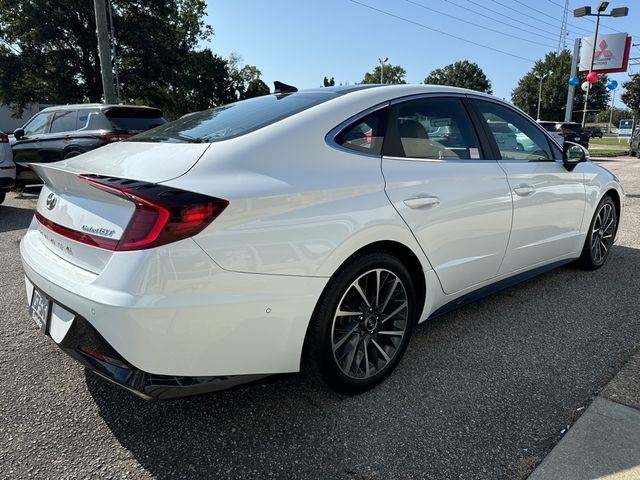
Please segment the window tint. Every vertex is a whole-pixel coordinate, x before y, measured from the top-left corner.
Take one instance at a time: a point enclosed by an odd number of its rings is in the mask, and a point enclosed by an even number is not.
[[[547,138],[534,124],[525,117],[513,110],[495,103],[477,100],[477,104],[492,133],[501,155],[502,159],[536,161],[553,159]]]
[[[108,119],[116,130],[131,132],[141,132],[165,124],[166,120],[162,116],[162,111],[154,109],[130,108],[113,108],[108,110],[105,114]]]
[[[269,125],[338,96],[338,94],[330,92],[321,93],[299,93],[280,95],[267,95],[237,102],[188,115],[174,121],[131,138],[130,141],[158,142],[214,142],[237,137]]]
[[[381,154],[382,147],[388,112],[388,108],[383,108],[366,116],[342,131],[335,139],[336,143],[347,148],[363,152],[375,154]]]
[[[454,98],[424,98],[395,104],[391,119],[391,124],[387,135],[389,148],[385,147],[385,155],[414,158],[441,159],[480,159],[480,149],[477,137],[469,117],[460,99]]]
[[[77,111],[73,110],[64,111],[56,112],[51,127],[51,133],[74,131],[76,127],[76,117]]]
[[[49,125],[50,121],[54,114],[50,112],[48,113],[40,113],[29,122],[24,128],[26,136],[47,133],[49,129]]]

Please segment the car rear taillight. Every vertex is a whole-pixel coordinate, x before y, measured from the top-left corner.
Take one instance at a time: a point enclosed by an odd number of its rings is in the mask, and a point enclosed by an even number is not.
[[[135,211],[120,239],[112,250],[119,251],[139,250],[156,247],[190,237],[199,233],[218,217],[230,203],[226,200],[150,183],[95,175],[80,175],[80,178],[97,188],[130,201],[135,205]]]
[[[131,137],[136,134],[134,133],[111,133],[107,134],[103,134],[99,135],[99,138],[108,143],[110,142],[114,142],[126,139]]]
[[[7,143],[9,142],[9,138],[8,135],[2,132],[0,132],[0,143]]]

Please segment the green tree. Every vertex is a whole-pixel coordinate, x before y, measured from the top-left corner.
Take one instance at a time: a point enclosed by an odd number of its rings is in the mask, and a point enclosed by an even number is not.
[[[247,87],[244,98],[251,98],[270,94],[270,90],[268,86],[267,86],[265,82],[258,78],[250,81]]]
[[[621,96],[622,101],[628,106],[631,111],[635,112],[636,118],[640,113],[640,73],[636,73],[631,76],[629,81],[623,83],[622,87],[626,90]]]
[[[335,82],[334,77],[329,78],[325,76],[323,80],[323,86],[326,87],[330,87],[335,85]]]
[[[559,121],[564,120],[566,100],[569,86],[568,82],[571,66],[571,55],[568,50],[564,50],[560,53],[550,52],[543,59],[536,61],[532,69],[521,78],[512,94],[512,100],[514,104],[535,118],[537,114],[539,84],[539,76],[549,74],[542,80],[541,111],[540,118],[544,120]],[[588,110],[602,111],[606,109],[609,101],[609,93],[605,86],[608,80],[607,75],[602,75],[598,81],[592,86],[589,98]],[[583,113],[576,111],[584,108],[584,93],[579,85],[575,88],[573,121],[580,121]],[[581,83],[585,80],[584,76],[580,76]]]
[[[212,28],[204,22],[206,5],[204,0],[113,0],[113,17],[122,101],[129,103],[143,103],[160,107],[172,117],[182,114],[193,102],[195,86],[220,82],[222,87],[212,90],[202,89],[196,94],[205,96],[203,104],[225,103],[233,99],[224,85],[228,72],[225,61],[208,53],[199,54],[198,44],[212,36]],[[17,114],[30,102],[71,103],[87,101],[96,102],[101,100],[102,88],[96,41],[93,2],[85,0],[41,0],[37,2],[0,0],[0,44],[11,46],[0,49],[0,103],[9,104]],[[199,72],[219,75],[208,80],[188,78]],[[192,97],[175,98],[183,93]]]
[[[607,109],[596,114],[595,119],[596,123],[608,123],[610,118],[613,126],[617,127],[621,119],[628,119],[633,117],[633,113],[630,109],[614,108],[612,114],[610,108]]]
[[[256,81],[260,80],[262,73],[256,66],[246,64],[241,66],[242,62],[242,57],[235,52],[232,52],[227,60],[228,64],[232,83],[235,90],[235,95],[237,100],[251,98],[248,94],[249,87],[253,81],[254,85],[251,90],[251,95],[258,91],[264,91],[264,87],[268,87],[261,81],[263,87]]]
[[[388,84],[406,84],[405,78],[406,76],[406,71],[401,65],[385,65],[383,72],[383,83]],[[381,79],[381,68],[379,64],[372,72],[367,72],[364,77],[361,83],[366,84],[379,84]]]
[[[463,60],[445,66],[434,70],[425,78],[424,83],[426,84],[445,85],[469,89],[487,93],[492,93],[491,82],[486,76],[482,69],[475,63]]]

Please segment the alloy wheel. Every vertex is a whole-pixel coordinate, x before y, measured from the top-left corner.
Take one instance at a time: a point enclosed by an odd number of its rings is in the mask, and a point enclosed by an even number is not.
[[[390,270],[379,268],[365,272],[352,282],[343,295],[334,316],[331,332],[331,339],[334,358],[342,373],[352,378],[365,379],[376,375],[387,367],[398,352],[408,327],[409,311],[409,301],[405,287],[399,277]]]
[[[597,264],[603,263],[612,245],[615,232],[615,213],[610,203],[603,203],[594,221],[591,233],[591,243],[590,248],[593,261]]]

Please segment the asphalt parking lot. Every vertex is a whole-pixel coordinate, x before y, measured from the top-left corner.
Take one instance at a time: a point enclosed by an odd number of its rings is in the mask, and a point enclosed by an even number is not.
[[[284,376],[234,390],[181,400],[147,403],[94,376],[65,356],[39,332],[28,317],[18,243],[33,214],[37,191],[31,190],[21,195],[11,194],[0,210],[0,478],[327,478],[338,479],[453,478],[523,478],[541,461],[580,413],[629,358],[640,342],[640,159],[605,160],[601,163],[619,176],[627,193],[625,218],[607,266],[595,272],[585,272],[566,266],[423,325],[416,331],[403,362],[389,380],[372,391],[358,397],[339,397],[311,385],[300,375]]]

